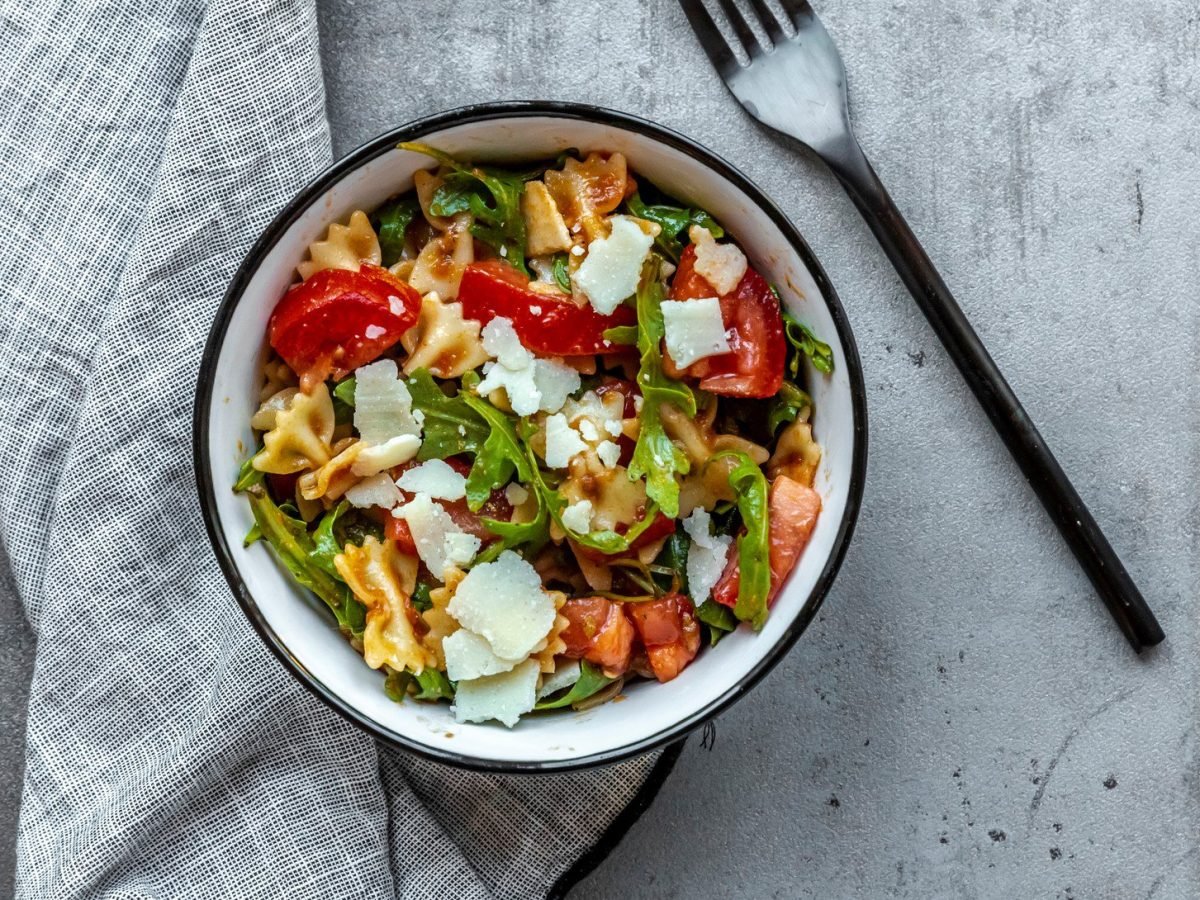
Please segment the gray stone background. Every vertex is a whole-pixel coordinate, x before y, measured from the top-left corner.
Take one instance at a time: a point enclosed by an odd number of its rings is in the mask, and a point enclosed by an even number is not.
[[[858,337],[871,403],[871,456],[864,508],[852,548],[823,613],[789,657],[751,696],[716,722],[715,741],[692,740],[662,794],[613,856],[575,891],[577,897],[1192,897],[1200,895],[1196,779],[1197,625],[1192,603],[1197,572],[1197,315],[1200,290],[1200,22],[1194,0],[1167,0],[1116,7],[1100,0],[827,1],[819,9],[846,58],[858,133],[882,176],[1161,618],[1169,642],[1139,660],[1129,651],[852,207],[827,173],[748,121],[709,68],[674,1],[540,2],[324,0],[321,23],[330,115],[338,154],[397,123],[457,105],[495,99],[559,99],[591,102],[637,113],[683,131],[724,155],[765,188],[800,225],[840,293]],[[0,853],[0,895],[11,892],[12,836],[19,796],[24,697],[33,648],[9,586],[0,584]]]

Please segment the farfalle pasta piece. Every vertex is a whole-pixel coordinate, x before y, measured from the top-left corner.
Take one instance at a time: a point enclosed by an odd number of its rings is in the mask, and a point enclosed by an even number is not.
[[[265,401],[285,388],[298,385],[298,379],[294,371],[280,358],[272,354],[270,359],[263,365],[264,384],[259,393],[259,401]]]
[[[341,554],[333,559],[338,572],[357,598],[366,606],[366,625],[362,639],[364,659],[370,667],[377,669],[385,665],[396,671],[408,669],[417,675],[436,660],[417,637],[409,616],[410,600],[416,584],[417,560],[401,553],[393,541],[381,541],[368,536],[361,546],[348,543]]]
[[[321,499],[332,501],[337,500],[360,480],[360,476],[352,470],[365,444],[354,438],[346,438],[334,445],[332,458],[319,468],[301,476],[297,485],[300,496],[306,500],[314,501]]]
[[[626,158],[619,152],[605,157],[593,151],[582,161],[568,157],[562,171],[548,170],[544,177],[546,186],[572,234],[582,231],[588,242],[607,235],[608,229],[603,216],[613,211],[619,206],[626,194],[629,182]]]
[[[768,451],[760,445],[739,436],[716,433],[713,424],[717,406],[713,403],[693,420],[670,405],[663,405],[660,410],[665,431],[683,450],[690,463],[690,471],[680,482],[680,517],[685,517],[697,508],[711,510],[718,502],[735,500],[737,496],[729,484],[729,474],[737,464],[736,458],[726,457],[710,462],[712,455],[724,451],[734,451],[746,454],[759,466],[768,460]]]
[[[274,392],[261,402],[259,408],[251,418],[250,423],[252,428],[259,431],[269,431],[275,427],[278,413],[286,409],[298,391],[297,387],[292,386],[283,388]]]
[[[816,471],[821,459],[822,453],[820,445],[813,439],[811,424],[808,419],[809,410],[805,409],[801,416],[788,426],[780,436],[774,452],[770,458],[767,468],[768,474],[772,479],[784,475],[801,484],[811,488],[814,482]]]
[[[462,303],[441,301],[436,293],[429,293],[423,299],[417,325],[402,336],[401,343],[409,355],[402,370],[407,376],[418,369],[428,369],[435,377],[447,379],[460,377],[466,372],[477,368],[490,359],[481,342],[481,325],[478,321],[464,319]]]
[[[474,261],[474,239],[470,232],[471,218],[470,213],[461,213],[455,216],[447,229],[430,240],[422,249],[408,277],[408,283],[422,295],[435,291],[445,301],[456,299],[464,268]]]
[[[444,571],[444,585],[430,591],[431,608],[422,613],[422,618],[428,629],[422,639],[423,645],[435,660],[438,668],[444,670],[446,666],[443,645],[444,640],[460,628],[459,623],[449,613],[447,608],[458,586],[465,577],[466,573],[454,567],[447,567]]]
[[[329,461],[333,454],[331,443],[335,425],[333,403],[326,386],[322,381],[309,393],[295,392],[286,408],[276,412],[274,427],[263,436],[264,447],[253,459],[254,469],[273,474],[290,474],[319,468]]]
[[[539,180],[526,183],[520,204],[526,231],[526,254],[531,257],[548,255],[570,250],[573,242],[564,219],[545,184]]]
[[[555,672],[555,658],[566,652],[566,644],[562,637],[563,631],[569,626],[570,622],[561,612],[567,598],[565,593],[558,591],[546,591],[552,599],[557,612],[555,620],[543,646],[532,653],[530,657],[538,661],[540,670],[543,674],[549,674]]]
[[[327,269],[359,270],[363,262],[380,265],[382,258],[378,238],[366,214],[359,210],[352,213],[348,226],[335,223],[329,225],[326,240],[313,242],[309,247],[309,260],[300,263],[297,268],[304,281],[317,272]]]

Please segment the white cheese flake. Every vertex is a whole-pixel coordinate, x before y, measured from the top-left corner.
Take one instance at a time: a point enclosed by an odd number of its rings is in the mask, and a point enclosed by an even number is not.
[[[447,607],[448,612],[463,626],[486,638],[495,654],[504,659],[523,659],[547,636],[556,618],[556,609],[552,598],[543,590],[540,576],[533,566],[512,551],[505,551],[493,562],[476,565],[461,581]]]
[[[398,435],[412,435],[420,437],[421,425],[412,410],[412,397],[405,382],[400,378],[395,360],[383,359],[356,370],[354,425],[364,443],[381,446]]]
[[[587,418],[582,418],[576,426],[582,438],[590,443],[596,442],[599,438],[599,433],[593,421]]]
[[[664,323],[666,347],[676,365],[686,367],[703,358],[730,352],[731,348],[727,338],[719,300],[715,297],[678,301],[662,301],[661,308]]]
[[[496,720],[511,728],[517,723],[521,715],[532,710],[536,702],[536,689],[541,667],[537,661],[530,658],[510,671],[485,677],[458,682],[453,709],[457,721],[461,723]]]
[[[360,508],[367,508],[376,506],[389,509],[401,502],[402,496],[390,477],[383,472],[364,479],[346,491],[344,497],[353,506]]]
[[[653,238],[628,217],[614,216],[611,220],[611,230],[608,238],[597,238],[590,243],[587,256],[572,276],[573,284],[586,295],[593,308],[604,315],[611,315],[624,299],[636,292],[642,266],[653,243]]]
[[[566,507],[561,514],[562,524],[569,530],[577,534],[586,534],[591,530],[591,526],[593,509],[591,501],[584,499]]]
[[[544,458],[547,466],[554,469],[566,468],[571,458],[587,449],[587,445],[576,430],[568,423],[566,416],[557,412],[546,419],[546,449]]]
[[[686,568],[689,591],[697,607],[708,599],[714,586],[720,578],[726,564],[728,549],[733,540],[730,536],[710,534],[711,519],[707,511],[697,507],[682,523],[692,542],[688,552]]]
[[[539,700],[549,696],[575,684],[581,676],[581,666],[578,660],[572,660],[560,659],[553,673],[544,676],[541,685],[538,689],[537,696]]]
[[[578,390],[581,385],[581,378],[579,372],[559,360],[551,359],[536,359],[534,382],[539,395],[538,410],[545,412],[558,412],[572,393]]]
[[[561,408],[570,394],[577,390],[581,383],[579,372],[558,360],[537,358],[522,346],[510,320],[503,317],[495,317],[482,329],[483,347],[496,360],[483,365],[484,378],[476,390],[482,397],[497,389],[503,388],[514,412],[523,417],[540,411],[555,412]]]
[[[420,438],[411,434],[402,434],[390,439],[382,444],[363,446],[351,467],[353,474],[363,477],[374,475],[409,461],[416,456],[422,443]]]
[[[410,502],[394,510],[393,516],[404,519],[408,525],[419,556],[434,577],[441,581],[448,564],[452,562],[447,553],[447,536],[461,533],[461,529],[457,526],[442,506],[434,501],[427,494],[417,493]]]
[[[744,276],[748,268],[748,262],[743,252],[733,243],[718,244],[707,229],[698,225],[692,225],[689,230],[688,235],[695,249],[694,270],[710,284],[719,296],[724,296],[734,291]]]
[[[530,364],[531,354],[521,343],[511,320],[504,317],[495,317],[482,328],[481,334],[483,346],[487,353],[508,369],[517,370],[525,368]]]
[[[477,536],[465,533],[452,533],[444,535],[443,550],[446,561],[451,564],[460,567],[466,566],[472,561],[482,545],[481,539]]]
[[[505,660],[495,655],[486,639],[466,629],[460,629],[443,639],[443,649],[446,665],[446,674],[449,679],[456,682],[484,677],[510,671],[522,660]]]
[[[466,494],[466,478],[442,459],[430,459],[403,473],[396,483],[399,488],[409,493],[424,493],[435,499],[451,501],[462,499]]]
[[[515,483],[511,483],[505,487],[505,496],[509,503],[514,507],[518,507],[525,503],[529,497],[529,493],[522,485]]]
[[[612,441],[605,440],[598,445],[596,450],[597,454],[603,465],[609,468],[615,467],[619,461],[621,454],[621,450],[620,446]]]
[[[529,308],[530,313],[536,316],[541,315],[543,311],[541,305],[530,305]]]

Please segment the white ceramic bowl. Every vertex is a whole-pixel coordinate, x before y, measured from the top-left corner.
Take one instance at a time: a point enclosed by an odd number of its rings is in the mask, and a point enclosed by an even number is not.
[[[195,460],[201,501],[213,546],[231,587],[260,636],[296,677],[343,716],[382,740],[451,764],[504,771],[552,771],[612,762],[661,745],[692,730],[745,693],[782,657],[814,616],[844,556],[861,501],[866,461],[866,402],[859,358],[844,311],[809,248],[781,211],[733,167],[682,135],[628,115],[586,106],[542,103],[507,103],[464,108],[415,122],[379,137],[335,164],[300,193],[271,224],[240,268],[215,318],[201,367],[195,413]],[[467,160],[533,160],[552,157],[565,149],[622,151],[636,173],[673,196],[709,210],[739,242],[757,268],[780,289],[787,307],[833,347],[836,366],[831,378],[809,369],[806,382],[815,402],[814,431],[825,452],[815,483],[825,506],[809,544],[759,634],[742,627],[714,648],[705,648],[680,677],[667,684],[640,682],[626,687],[626,699],[581,712],[528,716],[511,730],[495,724],[458,724],[445,705],[391,702],[383,693],[381,673],[369,669],[340,635],[322,603],[295,584],[262,543],[243,549],[242,539],[253,521],[249,505],[230,489],[254,439],[248,423],[256,407],[267,320],[311,242],[355,209],[372,209],[394,194],[411,188],[413,171],[431,165],[427,157],[394,149],[403,140],[421,140]]]

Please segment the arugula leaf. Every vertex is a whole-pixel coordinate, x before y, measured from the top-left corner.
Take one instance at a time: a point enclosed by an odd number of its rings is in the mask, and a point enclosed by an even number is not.
[[[638,330],[637,326],[617,326],[604,330],[602,334],[604,338],[614,344],[628,345],[632,346],[637,344],[638,336]]]
[[[721,604],[709,599],[699,606],[696,610],[696,618],[708,627],[710,646],[715,646],[724,635],[735,630],[738,625],[738,621],[733,611]]]
[[[791,347],[788,362],[788,372],[793,381],[799,377],[800,360],[802,354],[810,358],[814,367],[820,372],[827,375],[832,374],[834,367],[834,359],[831,347],[818,339],[808,327],[800,322],[786,310],[781,310],[784,326],[785,336]]]
[[[565,293],[572,294],[572,287],[570,279],[568,266],[569,260],[568,254],[564,252],[555,255],[553,263],[553,276],[557,284]]]
[[[673,581],[677,581],[679,591],[688,593],[686,564],[691,542],[687,532],[678,527],[667,539],[655,561],[656,565],[671,569],[674,573]],[[660,586],[670,588],[669,584]]]
[[[453,700],[455,691],[453,685],[444,673],[434,667],[425,667],[420,674],[410,674],[417,685],[417,689],[412,695],[414,699],[424,701]]]
[[[353,409],[355,407],[356,379],[354,376],[349,376],[336,383],[332,391],[332,395],[334,399]]]
[[[604,675],[602,671],[586,661],[580,661],[581,671],[579,680],[568,690],[556,699],[546,699],[539,702],[535,705],[534,710],[551,710],[573,705],[595,694],[612,683],[615,679]]]
[[[679,487],[674,474],[687,474],[690,468],[689,459],[674,443],[664,429],[659,409],[662,404],[671,404],[691,418],[697,413],[695,396],[685,384],[668,378],[662,370],[661,345],[665,331],[661,306],[664,296],[663,287],[659,280],[660,261],[653,254],[644,266],[636,298],[638,329],[637,345],[641,354],[637,384],[643,398],[638,437],[628,471],[631,480],[646,476],[647,495],[668,517],[677,518],[679,510]]]
[[[630,215],[658,224],[661,230],[654,243],[674,261],[679,262],[683,244],[679,239],[680,233],[685,234],[690,225],[699,225],[709,230],[713,237],[718,239],[724,236],[724,229],[705,211],[694,208],[683,208],[663,204],[653,205],[645,204],[637,191],[625,202]]]
[[[812,406],[811,397],[792,382],[785,380],[776,396],[770,402],[767,421],[770,434],[774,434],[782,424],[794,422],[804,409]]]
[[[522,483],[530,481],[529,464],[511,418],[484,399],[462,392],[459,398],[491,427],[485,440],[477,448],[474,462],[466,482],[466,496],[469,509],[477,512],[490,496],[492,491],[509,483],[515,473]]]
[[[734,458],[737,463],[729,474],[729,483],[737,498],[737,504],[746,532],[737,538],[738,559],[740,572],[739,591],[734,613],[739,620],[749,622],[755,630],[761,630],[767,616],[767,599],[770,587],[768,503],[768,487],[765,475],[749,456],[739,451],[725,450],[711,456],[709,462],[726,457]]]
[[[406,670],[398,671],[389,669],[384,684],[384,693],[392,702],[403,703],[407,695],[407,690],[412,678],[411,673]]]
[[[341,630],[354,637],[361,637],[365,626],[365,608],[345,584],[330,575],[312,559],[316,548],[303,520],[289,516],[275,503],[260,484],[246,491],[256,521],[264,537],[274,550],[276,555],[297,581],[324,601],[333,613]]]
[[[339,581],[343,581],[332,560],[342,552],[342,546],[334,532],[336,523],[350,508],[349,502],[343,500],[334,508],[323,515],[312,536],[314,548],[309,557],[312,562],[328,574]]]
[[[538,508],[535,518],[528,522],[521,523],[482,517],[481,521],[488,530],[500,537],[499,541],[491,542],[476,558],[476,563],[480,563],[493,561],[505,550],[524,546],[527,558],[537,552],[549,540],[548,515],[546,506],[537,492]]]
[[[424,413],[423,429],[424,437],[417,459],[423,461],[436,458],[440,459],[466,452],[475,452],[487,440],[489,433],[488,425],[465,401],[467,394],[460,392],[454,397],[446,396],[427,370],[418,369],[408,378],[407,384],[413,399],[413,409]]]
[[[525,244],[525,226],[520,204],[525,182],[538,176],[544,169],[522,172],[464,164],[444,152],[420,143],[404,142],[398,148],[430,156],[452,170],[443,177],[443,184],[435,191],[430,203],[430,211],[435,215],[446,216],[469,210],[476,220],[471,229],[473,236],[487,244],[517,269],[528,275],[524,254]]]
[[[262,532],[256,520],[243,538],[243,548],[249,547],[262,538]]]
[[[412,193],[388,202],[370,217],[377,233],[380,246],[383,266],[388,267],[400,260],[404,248],[406,229],[420,211],[419,205]]]
[[[233,489],[236,493],[244,492],[255,486],[263,483],[265,477],[265,473],[253,467],[253,455],[242,463],[236,480]]]
[[[422,613],[432,608],[433,604],[431,597],[431,589],[428,583],[424,581],[418,581],[411,597],[411,602],[413,607],[418,613]]]

